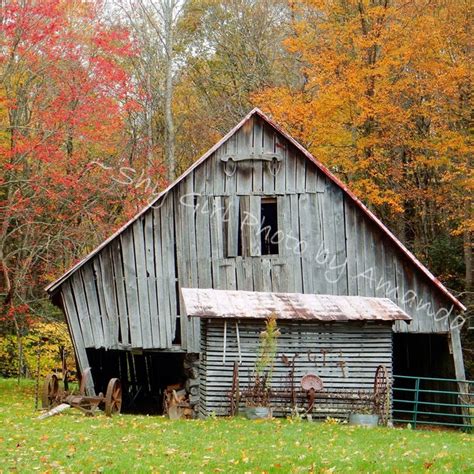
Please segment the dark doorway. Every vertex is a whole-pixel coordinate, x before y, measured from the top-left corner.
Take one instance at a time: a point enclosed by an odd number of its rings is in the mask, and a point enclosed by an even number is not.
[[[446,379],[451,379],[455,378],[453,358],[449,346],[448,334],[408,334],[398,333],[393,335],[393,360],[394,386],[394,398],[401,401],[394,403],[394,410],[411,410],[413,406],[411,402],[414,397],[415,380],[400,378],[396,376],[420,377]],[[432,391],[433,393],[419,393],[419,410],[427,412],[446,412],[446,406],[441,404],[456,404],[457,396],[446,392],[456,392],[458,388],[456,382],[446,382],[434,380],[420,380],[420,388]],[[446,421],[453,422],[458,418],[446,418]],[[429,421],[432,416],[427,414],[425,420]],[[448,411],[457,412],[448,408]]]
[[[115,377],[121,380],[123,391],[123,401],[122,412],[129,413],[154,414],[163,414],[163,392],[168,385],[184,383],[185,379],[183,362],[185,353],[143,351],[139,353],[127,351],[89,349],[87,353],[91,367],[96,393],[105,393],[109,379]]]

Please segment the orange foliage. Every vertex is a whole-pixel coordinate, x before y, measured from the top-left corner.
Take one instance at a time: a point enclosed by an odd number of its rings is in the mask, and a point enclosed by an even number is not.
[[[457,0],[434,1],[300,0],[293,3],[293,35],[286,40],[285,47],[299,58],[301,78],[300,84],[267,89],[254,96],[255,101],[278,121],[282,123],[320,160],[347,181],[360,197],[391,219],[406,209],[443,208],[445,213],[441,218],[452,218],[451,210],[464,216],[467,196],[466,188],[470,186],[468,156],[473,150],[469,136],[470,102],[472,79],[469,54],[472,2]]]

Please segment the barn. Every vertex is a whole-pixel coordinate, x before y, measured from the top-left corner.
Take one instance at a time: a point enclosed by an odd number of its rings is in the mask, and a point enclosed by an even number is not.
[[[160,413],[165,388],[176,383],[184,386],[195,413],[224,412],[223,406],[235,360],[250,365],[255,335],[267,314],[261,308],[272,308],[282,320],[281,354],[315,362],[312,367],[331,388],[366,389],[375,366],[381,362],[397,374],[465,379],[460,338],[460,319],[464,306],[442,285],[354,194],[301,145],[258,109],[254,110],[135,217],[47,288],[52,301],[65,312],[80,371],[91,366],[93,377],[87,390],[101,392],[110,378],[119,376],[125,389],[125,406],[132,410]],[[223,361],[223,328],[227,330],[228,353]],[[240,327],[241,350],[235,351]],[[309,368],[301,362],[300,375]],[[221,391],[213,400],[210,392]],[[323,365],[324,356],[332,360]],[[199,290],[222,291],[218,294]],[[233,307],[226,312],[226,302]]]

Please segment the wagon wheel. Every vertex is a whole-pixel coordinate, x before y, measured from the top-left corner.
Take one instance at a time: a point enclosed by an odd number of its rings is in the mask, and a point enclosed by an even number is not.
[[[120,380],[117,378],[112,378],[109,382],[107,388],[105,399],[105,412],[107,416],[112,416],[113,414],[120,413],[121,409],[122,401],[122,392]]]
[[[47,377],[44,383],[42,397],[42,406],[44,409],[48,409],[52,407],[56,403],[59,391],[59,385],[58,378],[55,374],[47,376]]]
[[[384,365],[379,365],[376,370],[374,381],[374,402],[375,408],[380,417],[382,424],[386,424],[387,420],[387,416],[389,411],[387,395],[388,395],[388,386],[389,382],[388,371]]]

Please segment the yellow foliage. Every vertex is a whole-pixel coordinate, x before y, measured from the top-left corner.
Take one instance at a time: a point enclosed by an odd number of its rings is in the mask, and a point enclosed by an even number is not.
[[[38,352],[40,352],[40,377],[43,378],[47,375],[53,372],[60,373],[62,368],[61,357],[61,350],[65,348],[66,354],[67,366],[69,370],[75,371],[75,362],[74,353],[68,330],[66,324],[61,322],[37,322],[32,327],[29,334],[21,338],[23,357],[23,365],[26,369],[26,373],[31,377],[36,377],[37,372]],[[19,359],[19,349],[17,335],[5,335],[0,337],[0,375],[7,377],[13,377],[18,375]]]

